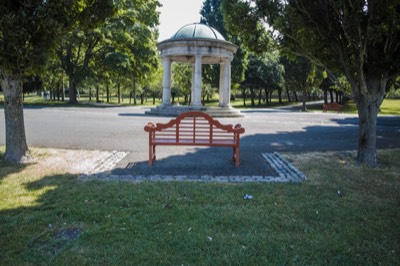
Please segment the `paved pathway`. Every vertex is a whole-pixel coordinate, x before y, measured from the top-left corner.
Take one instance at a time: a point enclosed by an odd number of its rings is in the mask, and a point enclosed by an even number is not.
[[[246,132],[241,140],[241,153],[239,169],[235,168],[230,160],[232,150],[218,147],[205,148],[187,147],[159,147],[158,152],[158,159],[152,168],[147,167],[148,149],[148,136],[143,129],[147,122],[168,122],[170,118],[146,116],[144,112],[149,108],[137,107],[59,108],[53,107],[41,108],[37,107],[31,108],[27,107],[24,111],[27,140],[29,146],[58,148],[100,150],[124,152],[124,156],[120,156],[118,160],[111,159],[107,162],[114,166],[109,174],[121,176],[185,176],[189,177],[200,176],[231,176],[278,177],[279,173],[266,158],[265,154],[271,154],[290,151],[297,152],[339,150],[357,150],[358,132],[358,118],[353,115],[330,113],[304,113],[288,110],[253,109],[242,111],[247,117],[236,119],[219,119],[223,123],[241,123]],[[378,119],[377,134],[377,148],[400,148],[400,116],[385,116]],[[0,110],[0,145],[5,145],[4,118],[3,110]]]

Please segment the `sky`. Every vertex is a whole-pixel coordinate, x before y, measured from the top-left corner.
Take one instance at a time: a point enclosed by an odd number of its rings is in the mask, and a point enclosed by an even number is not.
[[[158,0],[164,6],[158,9],[160,13],[159,37],[158,41],[162,41],[168,39],[174,35],[182,26],[200,21],[200,11],[204,0]]]

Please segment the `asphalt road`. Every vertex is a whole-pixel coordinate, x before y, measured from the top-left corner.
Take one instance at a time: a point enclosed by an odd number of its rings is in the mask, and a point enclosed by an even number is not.
[[[311,151],[346,150],[356,150],[358,141],[358,116],[332,113],[300,113],[296,109],[288,110],[255,109],[243,111],[246,117],[242,118],[235,118],[219,119],[221,123],[242,124],[246,131],[241,140],[241,166],[239,171],[230,165],[228,170],[220,167],[231,159],[231,150],[224,148],[168,147],[160,147],[158,151],[158,165],[150,170],[145,164],[148,157],[148,136],[143,129],[148,122],[167,122],[172,118],[148,116],[144,114],[146,107],[99,107],[93,108],[25,107],[24,112],[25,125],[28,145],[34,147],[43,147],[98,150],[111,150],[128,151],[129,155],[118,165],[118,169],[130,169],[131,173],[157,174],[158,172],[176,174],[176,169],[183,168],[191,168],[193,172],[200,173],[204,167],[197,169],[196,165],[205,165],[200,161],[205,159],[209,163],[215,164],[215,170],[207,170],[204,174],[217,174],[233,171],[237,174],[255,174],[266,172],[261,153],[287,151],[302,152]],[[382,116],[378,118],[377,135],[377,149],[400,148],[400,116]],[[5,132],[4,111],[0,109],[0,145],[5,145]],[[172,164],[173,168],[167,168]]]

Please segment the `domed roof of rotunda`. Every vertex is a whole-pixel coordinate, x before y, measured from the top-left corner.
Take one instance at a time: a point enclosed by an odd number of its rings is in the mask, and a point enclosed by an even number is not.
[[[192,23],[194,24],[189,24],[184,26],[177,31],[171,38],[171,40],[182,39],[209,39],[220,40],[225,41],[225,38],[215,29],[207,25],[199,23]]]

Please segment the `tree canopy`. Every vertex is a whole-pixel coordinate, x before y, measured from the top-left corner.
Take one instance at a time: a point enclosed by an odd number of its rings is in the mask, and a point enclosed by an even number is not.
[[[29,158],[29,152],[26,142],[22,103],[22,85],[25,78],[34,74],[38,76],[44,69],[49,70],[49,63],[57,65],[54,61],[55,46],[63,63],[62,66],[69,76],[73,86],[90,73],[91,60],[94,55],[105,55],[103,51],[116,52],[121,56],[113,56],[113,63],[119,58],[118,66],[123,67],[134,66],[141,74],[148,69],[148,65],[139,63],[139,58],[153,58],[155,54],[154,42],[157,32],[153,29],[158,23],[158,14],[155,10],[160,3],[156,0],[145,1],[141,0],[68,0],[64,1],[54,0],[25,0],[21,1],[7,0],[2,0],[0,6],[0,82],[4,93],[6,129],[6,160],[14,162],[22,162]],[[121,38],[110,38],[114,32],[106,31],[104,25],[111,24],[132,26],[131,31],[126,31],[121,34],[128,34],[124,40],[125,48],[117,47],[117,42],[111,43],[109,39],[121,41]],[[157,64],[154,59],[153,65]],[[124,63],[129,61],[129,65]]]
[[[248,47],[253,50],[258,51],[266,49],[269,45],[267,36],[272,36],[276,38],[282,49],[293,54],[305,56],[314,61],[318,65],[322,66],[331,71],[336,71],[344,74],[351,85],[353,98],[358,108],[360,129],[359,133],[358,162],[372,166],[377,166],[376,149],[376,124],[377,114],[384,97],[387,83],[397,77],[400,73],[400,0],[290,0],[286,1],[274,0],[223,0],[224,13],[230,29],[243,37]]]
[[[247,59],[248,55],[247,50],[243,47],[242,43],[239,37],[229,32],[225,25],[223,13],[221,7],[222,0],[204,0],[202,8],[200,11],[201,17],[200,22],[204,24],[208,25],[216,29],[226,40],[238,45],[238,49],[234,57],[231,66],[232,64],[232,82],[233,86],[240,83],[244,80],[244,75],[247,67],[248,61]],[[205,82],[210,84],[214,87],[219,87],[219,66],[213,65],[205,65],[203,68],[203,77],[205,78]]]

